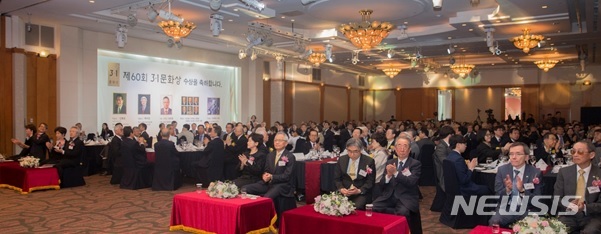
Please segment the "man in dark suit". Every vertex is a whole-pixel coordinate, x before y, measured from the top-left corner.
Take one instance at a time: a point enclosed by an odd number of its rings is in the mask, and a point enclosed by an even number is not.
[[[265,166],[265,172],[262,176],[262,181],[250,185],[244,186],[249,194],[264,194],[264,196],[273,199],[280,196],[287,197],[293,197],[295,189],[293,183],[293,172],[295,161],[295,156],[285,149],[288,141],[287,136],[284,132],[278,132],[275,137],[274,142],[274,148],[276,149],[268,154]]]
[[[533,207],[529,200],[536,196],[541,195],[542,191],[542,175],[540,170],[531,165],[526,165],[530,151],[527,145],[521,142],[517,142],[510,146],[509,151],[510,163],[499,167],[495,179],[495,193],[501,197],[497,210],[488,222],[491,224],[498,224],[504,228],[515,222],[524,218],[528,213],[528,209]],[[503,211],[513,213],[501,214]],[[525,208],[518,208],[525,204]]]
[[[172,109],[170,107],[170,101],[169,97],[165,96],[163,99],[163,107],[161,109],[160,114],[163,115],[171,115],[172,113]]]
[[[302,151],[304,154],[308,154],[312,149],[318,151],[321,147],[318,141],[319,139],[317,130],[313,129],[312,128],[309,132],[308,141],[303,142],[302,145]]]
[[[520,130],[517,128],[511,128],[509,131],[509,139],[505,142],[508,143],[512,143],[519,142],[526,143],[526,139],[525,138],[521,136]]]
[[[146,133],[147,125],[144,123],[140,123],[138,127],[140,130],[141,131],[140,136],[144,139],[145,147],[146,148],[152,148],[152,140],[147,132]]]
[[[116,94],[115,99],[115,104],[113,114],[126,114],[126,106],[124,102],[124,99],[123,94]]]
[[[353,123],[348,122],[347,124],[346,122],[346,128],[344,128],[340,129],[340,136],[338,144],[339,148],[342,149],[344,148],[347,141],[351,138],[352,132],[354,128],[352,124]]]
[[[562,199],[566,196],[575,196],[580,198],[570,200],[570,204],[566,207],[560,203],[560,211],[566,211],[572,213],[567,215],[560,215],[559,220],[568,226],[572,233],[598,233],[601,229],[601,194],[598,183],[600,182],[601,174],[601,170],[599,167],[592,165],[591,160],[596,157],[594,145],[589,141],[580,141],[574,144],[572,151],[574,165],[560,169],[554,187],[554,195],[558,196]]]
[[[450,154],[451,150],[449,147],[449,139],[455,132],[451,126],[445,125],[440,129],[439,134],[440,143],[436,146],[434,156],[433,158],[436,171],[436,175],[438,179],[438,184],[443,192],[445,188],[444,184],[443,169],[443,160]]]
[[[133,190],[150,187],[152,182],[150,171],[146,156],[145,145],[142,138],[135,138],[132,127],[124,127],[124,136],[121,146],[121,154],[123,161],[123,176],[120,182],[120,188]]]
[[[147,95],[142,95],[140,98],[140,102],[138,107],[138,114],[150,114],[150,108],[148,104],[148,100]]]
[[[504,139],[505,129],[502,125],[499,125],[493,128],[494,135],[491,139],[491,146],[493,149],[502,148],[508,140]]]
[[[361,142],[356,139],[349,139],[346,145],[346,151],[348,154],[339,158],[335,169],[334,180],[337,189],[342,195],[347,196],[350,200],[354,202],[357,209],[364,210],[366,204],[371,202],[372,189],[375,183],[375,161],[368,156],[362,154],[363,146]]]
[[[324,139],[323,142],[323,146],[325,151],[333,152],[333,147],[335,143],[334,134],[334,133],[330,127],[330,123],[326,121],[324,121],[322,125],[323,125],[323,135]]]
[[[553,165],[552,159],[552,155],[555,155],[555,158],[563,158],[563,154],[559,147],[559,146],[556,135],[551,133],[546,133],[543,137],[543,142],[542,147],[538,147],[534,152],[537,162],[541,159],[543,159],[547,164],[548,165]]]
[[[152,190],[159,191],[165,190],[168,191],[175,190],[181,186],[181,182],[180,163],[177,150],[174,143],[168,140],[169,136],[169,130],[165,128],[161,130],[162,140],[161,140],[155,144],[155,163]]]
[[[224,158],[225,154],[224,147],[224,143],[222,139],[218,137],[222,131],[220,125],[215,127],[207,130],[211,138],[206,147],[204,151],[207,156],[207,160],[201,161],[196,165],[200,166],[202,168],[206,168],[207,174],[208,182],[212,182],[224,179],[223,168],[224,170]]]
[[[244,135],[243,127],[240,125],[235,127],[233,136],[228,140],[225,141],[225,150],[224,171],[224,175],[226,180],[235,180],[238,176],[238,171],[237,166],[239,162],[238,156],[244,153],[247,148],[247,144],[248,140]]]
[[[411,139],[404,136],[399,136],[395,143],[395,150],[398,158],[389,160],[386,166],[386,173],[379,183],[382,188],[382,195],[373,201],[374,211],[388,213],[405,216],[411,224],[411,212],[415,213],[419,212],[419,192],[418,181],[421,175],[421,163],[417,160],[410,158],[410,149]],[[412,233],[418,231],[411,230]]]
[[[120,184],[121,179],[123,174],[123,160],[121,156],[121,149],[120,151],[123,135],[123,126],[121,123],[117,123],[114,127],[115,138],[114,136],[108,146],[109,150],[108,158],[109,162],[108,174],[112,174],[110,184]]]
[[[452,135],[449,140],[450,147],[452,150],[447,157],[446,160],[452,161],[455,167],[456,175],[460,188],[461,194],[465,196],[476,195],[485,195],[491,193],[485,185],[478,185],[472,181],[472,173],[473,169],[477,166],[478,162],[476,158],[471,159],[471,161],[466,165],[465,161],[461,155],[465,150],[467,146],[466,142],[463,136],[459,135]]]

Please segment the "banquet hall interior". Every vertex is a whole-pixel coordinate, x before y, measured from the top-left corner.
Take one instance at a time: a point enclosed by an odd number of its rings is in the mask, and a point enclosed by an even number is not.
[[[173,191],[127,190],[110,183],[111,176],[104,176],[108,147],[89,148],[87,133],[99,137],[104,122],[112,130],[118,122],[126,126],[147,125],[150,152],[160,133],[159,124],[176,122],[180,133],[184,124],[194,125],[191,131],[198,133],[196,125],[220,125],[225,133],[227,123],[241,123],[251,131],[251,125],[265,123],[270,136],[281,130],[273,127],[276,122],[287,126],[336,121],[344,129],[346,122],[365,123],[376,131],[375,124],[424,123],[451,120],[458,123],[485,122],[489,119],[525,121],[528,117],[540,124],[558,114],[568,124],[578,123],[587,126],[601,123],[601,65],[597,53],[601,56],[600,0],[220,0],[0,0],[0,123],[0,154],[7,158],[21,153],[22,147],[12,139],[29,139],[24,126],[45,124],[51,143],[57,141],[54,128],[65,127],[67,140],[72,126],[79,122],[86,142],[84,153],[96,160],[85,162],[84,185],[72,187],[42,186],[29,192],[5,181],[15,174],[5,173],[0,161],[0,224],[6,232],[28,232],[160,233],[169,231],[175,195],[196,191],[197,178],[182,164],[182,186]],[[430,209],[437,193],[435,184],[422,185],[420,181],[419,219],[424,233],[469,233],[470,229],[454,228],[439,221],[441,213]],[[295,197],[297,207],[310,205],[305,195]],[[316,195],[325,193],[323,177]],[[421,177],[436,177],[422,173]]]

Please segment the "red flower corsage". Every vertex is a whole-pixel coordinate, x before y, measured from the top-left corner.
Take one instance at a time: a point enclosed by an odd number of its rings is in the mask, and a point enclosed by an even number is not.
[[[368,166],[367,165],[366,170],[367,174],[371,174],[372,173],[372,169]]]
[[[540,179],[537,177],[535,177],[532,181],[533,184],[539,184],[540,183]]]
[[[600,177],[594,176],[594,180],[592,181],[592,185],[597,187],[601,187],[601,179],[598,178]]]
[[[283,161],[287,163],[289,162],[288,157],[286,156],[282,156],[281,159],[281,161]]]
[[[251,156],[249,159],[249,161],[254,162],[255,158],[256,157]]]

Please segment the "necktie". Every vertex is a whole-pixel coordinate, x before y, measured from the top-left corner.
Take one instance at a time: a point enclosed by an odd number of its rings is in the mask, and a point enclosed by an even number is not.
[[[402,171],[403,166],[403,162],[401,161],[399,161],[399,165],[398,166],[397,171]]]
[[[352,180],[355,180],[356,178],[356,172],[355,161],[357,160],[351,160],[348,173]]]
[[[281,155],[281,153],[276,153],[275,164],[274,166],[277,166],[279,160]]]
[[[121,107],[118,108],[118,113],[121,113]]]
[[[521,172],[518,170],[514,170],[514,176],[512,182],[513,186],[512,191],[512,197],[515,196],[516,196],[520,193],[519,192],[517,188],[517,180],[518,174]]]
[[[577,196],[581,197],[581,200],[584,200],[585,196],[585,187],[586,187],[584,175],[585,171],[582,169],[578,170],[579,174],[580,174],[577,180],[576,195]]]

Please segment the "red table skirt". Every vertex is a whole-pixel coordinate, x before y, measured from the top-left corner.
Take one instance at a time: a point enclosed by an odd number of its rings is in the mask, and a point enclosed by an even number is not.
[[[155,152],[146,152],[147,161],[150,163],[154,163],[155,162],[155,158],[156,158]]]
[[[468,233],[473,234],[488,234],[492,233],[492,227],[488,226],[484,226],[480,225],[478,226],[477,226]],[[505,232],[506,231],[510,233],[513,233],[512,230],[503,228],[501,228],[499,233]]]
[[[174,195],[170,225],[170,231],[180,230],[201,233],[263,233],[271,231],[276,234],[276,230],[273,226],[277,218],[273,203],[271,199],[259,197],[256,199],[244,199],[238,198],[228,199],[210,198],[204,190],[203,193],[199,193],[193,192]]]
[[[2,162],[0,165],[0,188],[9,188],[21,192],[21,194],[28,194],[28,193],[36,190],[53,189],[60,190],[60,180],[56,168],[24,168],[20,166],[18,162]]]
[[[314,203],[314,198],[321,194],[321,185],[320,181],[321,173],[321,164],[326,163],[330,161],[334,161],[337,159],[327,159],[322,161],[309,161],[305,162],[305,192],[306,204],[310,204]]]
[[[373,213],[372,217],[365,216],[365,212],[358,210],[356,214],[341,217],[324,215],[314,211],[313,205],[307,205],[302,207],[284,212],[281,222],[280,229],[280,234],[304,234],[309,233],[313,234],[322,233],[326,234],[337,233],[352,234],[350,233],[365,234],[409,234],[409,227],[405,217],[379,213]]]

